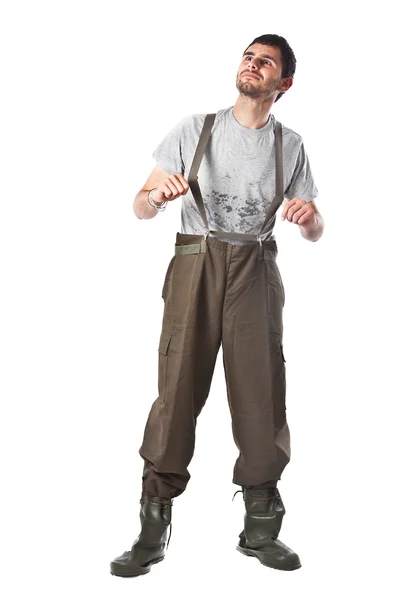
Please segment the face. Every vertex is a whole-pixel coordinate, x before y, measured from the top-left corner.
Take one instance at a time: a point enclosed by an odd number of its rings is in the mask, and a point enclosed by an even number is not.
[[[257,99],[275,99],[279,92],[284,91],[290,87],[292,83],[292,78],[281,79],[282,64],[280,48],[273,47],[257,43],[250,46],[244,53],[237,73],[236,86],[239,92],[244,95]]]

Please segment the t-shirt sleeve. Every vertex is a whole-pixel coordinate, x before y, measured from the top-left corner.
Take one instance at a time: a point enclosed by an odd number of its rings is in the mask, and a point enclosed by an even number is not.
[[[284,194],[284,196],[290,200],[295,197],[298,197],[307,201],[308,202],[314,199],[318,196],[318,190],[314,181],[308,157],[304,145],[302,140],[296,162],[295,168],[290,182]]]
[[[181,173],[183,176],[185,169],[182,150],[183,127],[189,117],[185,117],[169,132],[154,151],[152,156],[161,167],[163,169],[169,174]]]

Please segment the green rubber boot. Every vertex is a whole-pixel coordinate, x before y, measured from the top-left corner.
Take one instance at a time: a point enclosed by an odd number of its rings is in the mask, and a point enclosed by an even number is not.
[[[165,552],[168,547],[170,536],[167,542],[167,530],[170,525],[170,535],[172,530],[171,517],[172,505],[173,501],[157,497],[153,497],[142,493],[141,504],[140,518],[142,529],[138,537],[134,542],[130,551],[126,551],[120,556],[114,559],[110,564],[111,574],[123,577],[133,577],[148,573],[152,565],[163,560],[165,556]]]
[[[239,535],[239,542],[236,549],[243,554],[258,558],[263,565],[282,570],[294,570],[301,567],[299,556],[283,543],[277,539],[280,531],[285,509],[277,488],[249,489],[243,487],[242,491],[246,512],[244,519],[244,529]]]

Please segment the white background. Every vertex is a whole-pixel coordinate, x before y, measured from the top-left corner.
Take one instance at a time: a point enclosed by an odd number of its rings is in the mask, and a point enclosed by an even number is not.
[[[0,15],[1,97],[1,333],[1,507],[2,586],[8,587],[5,598],[39,597],[44,598],[200,598],[213,593],[236,599],[255,593],[260,597],[331,599],[381,595],[387,600],[398,597],[397,573],[398,545],[398,339],[398,120],[396,104],[398,53],[392,3],[345,2],[219,3],[98,1],[22,2],[3,2]],[[296,224],[277,221],[278,261],[285,287],[284,334],[287,374],[287,415],[292,437],[292,459],[283,473],[279,488],[287,511],[279,538],[299,554],[304,567],[290,574],[269,569],[235,551],[245,507],[231,480],[237,451],[233,441],[220,351],[208,401],[198,421],[195,455],[189,467],[192,478],[184,494],[173,503],[173,532],[166,559],[145,576],[127,580],[109,575],[109,561],[129,548],[138,534],[142,464],[138,451],[148,413],[157,393],[158,344],[163,310],[162,284],[180,222],[180,198],[153,220],[137,220],[132,209],[133,200],[155,164],[150,154],[174,125],[187,114],[211,112],[233,105],[237,99],[236,74],[243,51],[255,37],[267,33],[283,34],[297,55],[294,87],[272,108],[276,118],[302,135],[320,196],[315,201],[325,220],[325,232],[317,244],[304,240]]]

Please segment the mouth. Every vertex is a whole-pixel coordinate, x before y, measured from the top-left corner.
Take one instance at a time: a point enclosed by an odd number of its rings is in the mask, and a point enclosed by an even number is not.
[[[259,79],[259,77],[253,74],[249,73],[245,73],[242,77],[254,78]]]

